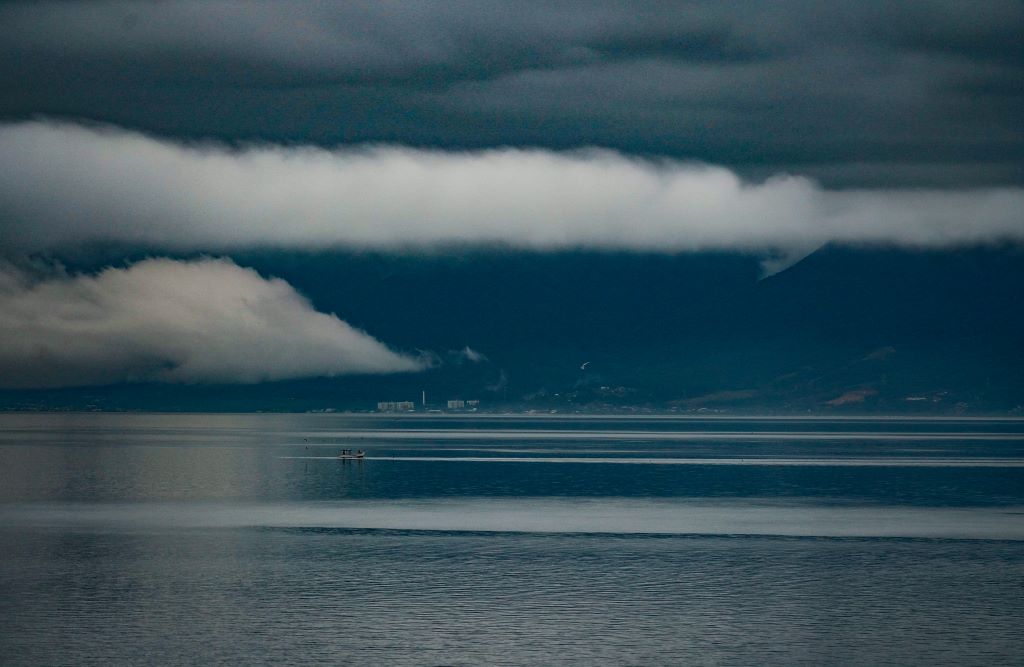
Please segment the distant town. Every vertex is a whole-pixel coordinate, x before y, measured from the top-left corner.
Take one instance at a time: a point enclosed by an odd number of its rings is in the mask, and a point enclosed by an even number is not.
[[[413,401],[406,400],[402,401],[377,401],[377,412],[417,412],[417,404]],[[446,399],[445,406],[445,411],[462,411],[475,412],[480,408],[480,400]],[[426,392],[422,391],[419,410],[430,412],[442,412],[441,408],[428,404]]]

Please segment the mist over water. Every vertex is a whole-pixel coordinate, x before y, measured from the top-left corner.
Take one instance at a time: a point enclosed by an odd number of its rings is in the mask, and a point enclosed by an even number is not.
[[[311,415],[0,415],[0,639],[3,664],[141,664],[155,659],[168,663],[497,664],[1014,664],[1024,650],[1019,629],[1024,607],[1024,422],[971,420],[414,419]],[[337,460],[341,448],[367,450],[365,461]]]

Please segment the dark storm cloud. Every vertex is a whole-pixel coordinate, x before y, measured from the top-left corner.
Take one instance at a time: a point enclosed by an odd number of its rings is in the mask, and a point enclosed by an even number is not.
[[[12,3],[0,7],[0,113],[17,118],[39,113],[90,118],[168,134],[310,143],[382,141],[446,148],[512,145],[563,148],[591,145],[726,164],[745,174],[791,170],[842,185],[1003,185],[1024,183],[1024,132],[1021,128],[1024,5],[1016,2],[862,2],[520,3],[474,2],[423,3],[410,1],[353,3]]]
[[[729,18],[683,8],[637,12],[618,2],[589,4],[465,2],[435,3],[405,2],[357,2],[340,4],[264,2],[245,4],[203,1],[147,3],[102,2],[13,4],[0,10],[5,20],[7,52],[50,61],[57,75],[97,67],[117,77],[193,82],[197,73],[201,81],[235,84],[240,75],[249,83],[397,83],[425,87],[468,78],[488,78],[505,72],[538,67],[555,67],[607,57],[614,59],[656,54],[693,60],[748,59],[757,49],[733,33]],[[19,67],[5,74],[32,84],[31,75]]]
[[[1018,1],[962,3],[932,0],[912,3],[885,3],[866,12],[865,35],[869,40],[876,34],[878,39],[900,50],[948,55],[959,58],[1000,62],[1019,65],[1024,57],[1024,41],[1021,33],[1024,20],[1024,5]]]

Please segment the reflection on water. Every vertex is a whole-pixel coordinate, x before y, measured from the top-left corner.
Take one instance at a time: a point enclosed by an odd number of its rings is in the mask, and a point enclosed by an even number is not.
[[[287,415],[0,415],[0,662],[7,664],[287,663],[328,664],[1015,664],[1024,651],[1019,629],[1024,605],[1024,422],[1012,420],[551,419],[444,419]],[[338,461],[334,456],[340,448],[368,449],[366,461]]]
[[[7,593],[0,602],[4,654],[7,663],[52,664],[90,660],[98,664],[194,663],[427,665],[614,664],[1015,664],[1024,648],[1019,626],[1024,561],[1018,544],[997,542],[787,539],[777,538],[678,538],[353,532],[325,530],[218,530],[140,534],[37,533],[0,535],[6,556],[0,584]]]
[[[824,537],[866,537],[1024,540],[1024,506],[1001,508],[868,507],[843,505],[811,498],[796,502],[752,498],[730,502],[718,500],[642,500],[619,498],[553,499],[468,498],[464,499],[391,500],[272,504],[208,504],[202,503],[150,504],[8,504],[2,514],[7,527],[92,531],[141,532],[174,528],[312,528],[411,530],[466,532],[503,532],[613,534],[752,535]]]

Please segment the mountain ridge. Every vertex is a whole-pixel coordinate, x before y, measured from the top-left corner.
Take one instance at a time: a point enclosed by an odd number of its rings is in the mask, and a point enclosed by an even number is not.
[[[0,391],[2,408],[196,409],[289,410],[374,408],[378,400],[418,400],[423,389],[433,398],[476,398],[485,409],[716,411],[956,413],[1005,413],[1019,410],[1024,398],[1024,316],[1017,304],[1024,291],[1024,248],[1008,245],[951,250],[916,250],[828,245],[764,280],[757,256],[731,253],[673,255],[602,252],[529,253],[506,250],[439,251],[428,256],[328,251],[311,252],[254,250],[230,255],[239,264],[288,281],[321,311],[330,312],[403,352],[431,351],[437,366],[422,374],[320,378],[255,385],[120,385],[56,390]],[[72,270],[94,270],[103,263],[102,255],[67,259]]]

